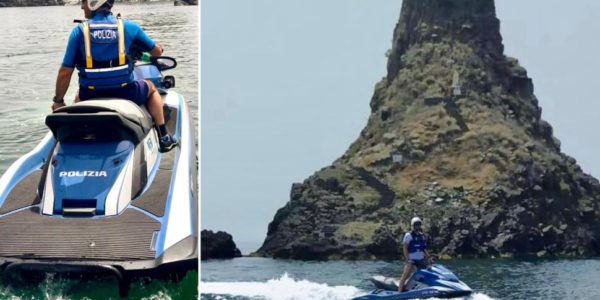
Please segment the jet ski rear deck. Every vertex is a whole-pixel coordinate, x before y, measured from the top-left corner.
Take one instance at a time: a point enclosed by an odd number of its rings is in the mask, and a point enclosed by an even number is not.
[[[159,153],[156,133],[149,120],[147,113],[131,111],[139,108],[122,100],[85,101],[65,109],[62,116],[47,117],[47,123],[51,130],[35,149],[15,162],[0,179],[0,270],[4,276],[23,271],[74,273],[100,273],[114,275],[120,282],[120,295],[127,294],[127,280],[138,275],[160,275],[166,271],[183,271],[197,268],[197,217],[196,158],[193,128],[186,102],[180,95],[163,90],[165,119],[168,130],[180,139],[180,146],[166,153]],[[124,122],[134,122],[128,125],[107,123],[81,133],[78,128],[105,118],[123,118]],[[109,144],[99,140],[107,137],[88,137],[89,132],[100,135],[107,134],[109,139],[117,139]],[[102,193],[91,192],[94,197],[76,197],[98,188]],[[111,150],[105,157],[90,152],[102,152],[104,148]],[[74,170],[64,170],[64,165],[77,166]],[[103,191],[101,185],[107,182],[114,182]],[[123,103],[127,109],[117,108]],[[115,174],[112,179],[110,172],[114,169]],[[116,135],[115,130],[124,130]]]

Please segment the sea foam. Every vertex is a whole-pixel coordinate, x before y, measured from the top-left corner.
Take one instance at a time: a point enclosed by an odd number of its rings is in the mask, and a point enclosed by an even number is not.
[[[237,297],[242,297],[263,299],[270,300],[347,300],[364,294],[368,292],[353,286],[347,285],[330,286],[329,284],[312,282],[304,279],[294,279],[286,273],[281,276],[282,277],[271,279],[265,282],[200,282],[200,291],[201,295],[219,295]],[[490,300],[493,299],[484,294],[476,293],[467,299],[476,300]],[[215,299],[226,299],[229,297],[216,297]]]
[[[353,286],[332,286],[322,283],[317,283],[306,280],[296,280],[286,273],[279,278],[272,279],[265,282],[201,282],[200,287],[201,294],[225,295],[266,299],[297,300],[314,299],[347,300],[366,292]]]

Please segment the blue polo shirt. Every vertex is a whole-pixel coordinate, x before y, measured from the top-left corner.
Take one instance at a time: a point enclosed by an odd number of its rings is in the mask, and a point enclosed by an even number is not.
[[[62,66],[71,68],[84,66],[79,66],[80,63],[85,61],[85,54],[82,28],[78,23],[72,30],[68,42],[66,51],[63,59]],[[144,51],[151,51],[155,46],[155,42],[147,36],[138,24],[128,20],[123,20],[125,39],[125,53],[130,55],[130,48],[134,43]],[[102,47],[92,47],[92,56],[95,61],[108,61],[117,57],[117,53],[103,51],[103,49],[96,49]],[[116,19],[111,12],[106,11],[102,11],[97,13],[90,19],[100,21],[115,21]]]

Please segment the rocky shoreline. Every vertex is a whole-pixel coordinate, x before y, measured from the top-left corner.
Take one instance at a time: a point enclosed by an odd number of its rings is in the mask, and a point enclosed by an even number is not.
[[[201,260],[214,259],[226,259],[230,258],[241,257],[241,251],[237,247],[231,235],[227,233],[222,231],[214,232],[210,230],[201,230]]]
[[[404,0],[399,20],[394,31],[392,48],[388,54],[387,75],[376,86],[370,103],[371,115],[359,137],[340,158],[302,182],[293,184],[289,202],[277,212],[269,226],[264,243],[255,255],[297,259],[399,259],[401,234],[409,229],[408,221],[416,214],[422,218],[431,243],[432,252],[443,258],[463,257],[562,256],[600,256],[600,184],[597,179],[583,172],[576,160],[561,152],[559,140],[554,137],[551,125],[542,119],[542,110],[534,93],[533,82],[517,59],[505,56],[494,0]]]
[[[0,2],[0,7],[23,7],[46,6],[52,6],[75,5],[79,5],[80,2],[77,0],[5,0]],[[174,0],[173,2],[175,6],[186,5],[198,5],[198,0]],[[117,3],[129,2],[130,1],[116,0]],[[139,0],[136,2],[150,2],[147,0]]]
[[[0,7],[20,7],[41,6],[58,6],[65,5],[65,1],[63,0],[6,0],[0,2]]]

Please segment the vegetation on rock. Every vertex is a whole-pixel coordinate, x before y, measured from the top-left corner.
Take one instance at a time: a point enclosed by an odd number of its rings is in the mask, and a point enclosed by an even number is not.
[[[339,159],[301,183],[293,183],[290,201],[278,211],[269,226],[267,236],[257,254],[281,258],[318,259],[342,258],[349,259],[400,258],[400,237],[407,230],[410,218],[417,215],[423,218],[433,251],[443,257],[479,257],[525,255],[556,256],[600,255],[600,214],[598,208],[600,185],[598,180],[583,172],[575,160],[560,152],[560,142],[553,136],[552,127],[540,117],[542,111],[533,92],[533,82],[515,58],[505,57],[493,0],[404,0],[400,19],[394,31],[393,46],[388,55],[387,76],[377,83],[370,105],[371,115],[360,136]]]

